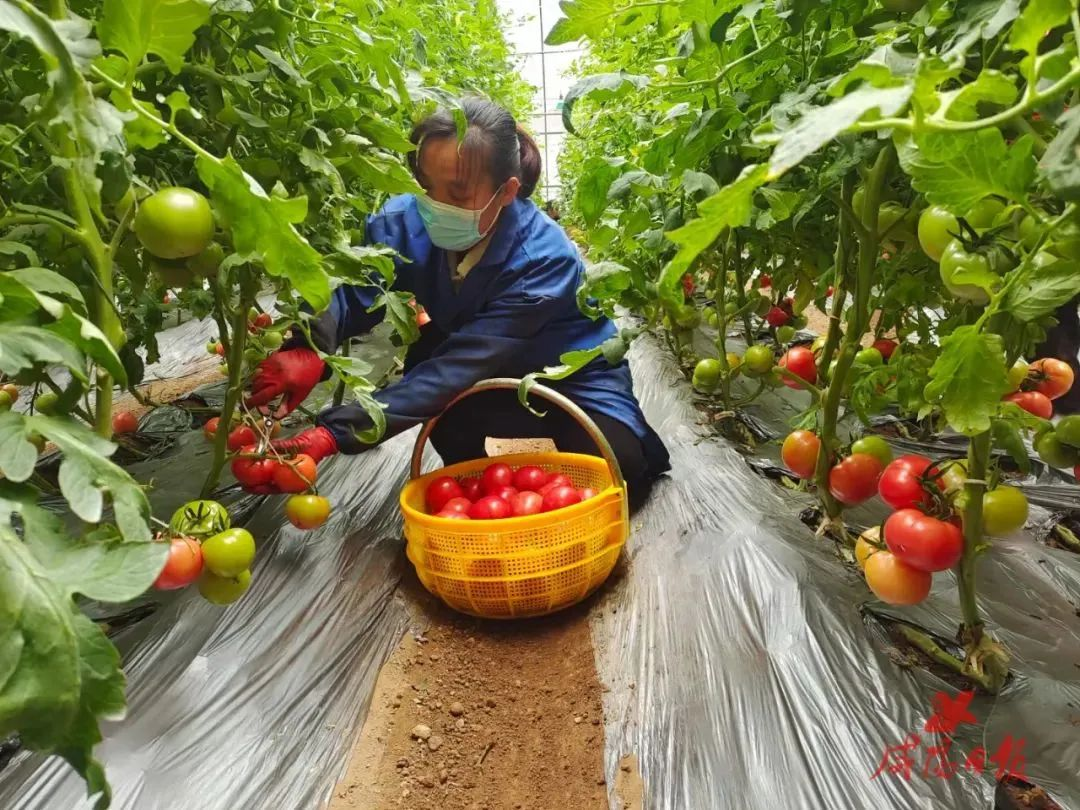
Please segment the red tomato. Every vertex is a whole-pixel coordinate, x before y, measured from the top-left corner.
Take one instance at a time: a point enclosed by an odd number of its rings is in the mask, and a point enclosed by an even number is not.
[[[886,603],[894,605],[914,605],[924,600],[929,593],[932,581],[932,574],[910,567],[889,551],[878,551],[867,557],[864,569],[867,583],[876,596]]]
[[[682,278],[682,285],[685,297],[689,298],[694,292],[696,288],[695,282],[691,274],[685,274]]]
[[[543,511],[548,512],[574,505],[581,502],[581,495],[579,491],[572,486],[561,486],[549,490],[543,497]]]
[[[1053,414],[1053,406],[1050,400],[1045,394],[1035,391],[1023,391],[1006,395],[1002,400],[1014,403],[1027,412],[1044,419],[1049,419]]]
[[[237,458],[232,461],[231,468],[233,475],[241,485],[247,488],[267,485],[272,481],[278,465],[275,459],[269,458]],[[240,449],[242,453],[249,454],[253,453],[257,450],[253,444]]]
[[[215,346],[215,353],[220,356],[224,358],[225,352],[224,345],[220,342],[217,342]]]
[[[878,480],[882,471],[882,466],[879,460],[874,456],[862,453],[854,453],[833,466],[829,474],[829,489],[834,498],[845,505],[856,505],[870,498],[876,493]]]
[[[815,474],[817,461],[821,446],[819,438],[813,432],[805,430],[796,430],[786,437],[782,446],[781,454],[784,464],[798,477],[804,479],[812,478]]]
[[[255,327],[265,329],[273,324],[273,317],[268,313],[263,312],[258,314],[253,322]]]
[[[549,479],[549,474],[539,467],[535,466],[523,466],[514,473],[513,480],[513,486],[522,491],[538,491]]]
[[[476,501],[482,494],[482,487],[480,479],[475,477],[464,478],[459,481],[464,497],[468,498],[471,501]]]
[[[253,444],[258,440],[254,431],[249,425],[241,425],[230,432],[228,438],[228,449],[232,451],[236,451],[248,445]]]
[[[597,496],[598,492],[596,489],[586,487],[580,490],[581,500],[585,501]]]
[[[135,432],[138,427],[138,421],[135,415],[129,412],[116,413],[112,418],[112,429],[114,434],[118,434]]]
[[[208,441],[213,441],[217,431],[218,426],[220,422],[220,417],[213,417],[204,425],[203,429],[204,435]]]
[[[888,339],[880,339],[873,342],[872,347],[878,350],[886,361],[888,361],[899,345],[896,341]]]
[[[315,461],[309,456],[305,454],[299,454],[294,458],[277,464],[273,474],[273,483],[278,490],[285,493],[297,493],[306,491],[315,481],[317,476]]]
[[[526,516],[540,513],[543,509],[544,497],[538,493],[533,491],[520,491],[510,502],[512,514],[515,516]]]
[[[952,524],[926,515],[917,509],[908,508],[892,513],[884,524],[885,541],[890,551],[906,564],[921,571],[934,572],[947,570],[958,562],[963,551],[963,537],[959,528]]]
[[[1080,465],[1076,465],[1073,470],[1074,478],[1080,479]]]
[[[467,514],[473,503],[467,498],[463,497],[455,497],[446,502],[440,512],[453,511]]]
[[[504,487],[497,487],[489,493],[490,495],[501,498],[509,503],[518,493],[518,489],[512,486],[506,486]]]
[[[545,484],[537,491],[542,495],[546,495],[546,493],[556,488],[563,487],[573,487],[572,481],[566,475],[560,474],[556,474],[551,476]]]
[[[446,509],[435,514],[436,517],[454,520],[469,520],[471,519],[469,515],[465,513],[448,509]]]
[[[777,306],[772,306],[765,315],[765,320],[771,327],[776,328],[786,325],[791,318],[791,316],[781,308]]]
[[[815,383],[817,379],[816,361],[813,352],[805,346],[797,346],[790,349],[780,358],[778,365],[800,378],[811,384]],[[781,380],[786,386],[796,389],[801,387],[798,383],[783,376]]]
[[[464,492],[461,486],[450,476],[441,476],[432,481],[428,486],[425,493],[425,500],[429,512],[433,514],[444,510],[448,502],[454,499],[464,498]]]
[[[833,285],[829,285],[826,292],[827,296],[831,297],[834,293],[834,287]]]
[[[1034,383],[1033,390],[1046,396],[1051,400],[1061,397],[1071,389],[1074,381],[1074,373],[1072,369],[1066,362],[1053,358],[1045,358],[1036,360],[1030,364],[1028,380]]]
[[[916,455],[905,455],[891,462],[885,467],[878,485],[878,490],[882,500],[894,509],[905,509],[917,507],[929,507],[933,502],[932,496],[924,486],[924,481],[937,474],[937,469],[931,467],[930,459]],[[936,477],[937,485],[940,489],[941,479]]]
[[[512,513],[510,504],[501,498],[492,495],[488,495],[481,498],[472,505],[468,513],[469,518],[478,520],[501,519],[510,517]]]
[[[771,288],[771,275],[762,273],[759,277],[759,287],[762,289],[767,289]]]
[[[152,586],[159,590],[171,590],[185,587],[197,579],[202,571],[203,565],[203,557],[201,547],[198,541],[190,537],[175,538],[171,541],[167,558],[164,566]]]
[[[481,479],[481,490],[486,495],[490,495],[497,488],[502,487],[511,486],[513,481],[513,473],[510,467],[504,463],[495,463],[488,466],[483,472]]]

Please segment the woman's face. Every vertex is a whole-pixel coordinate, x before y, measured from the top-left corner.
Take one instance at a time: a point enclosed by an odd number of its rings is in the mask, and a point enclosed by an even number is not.
[[[520,179],[511,177],[499,190],[485,171],[477,171],[459,153],[458,140],[452,136],[425,140],[420,151],[418,162],[417,179],[427,194],[436,201],[464,209],[479,210],[486,208],[478,225],[481,233],[487,233],[491,228],[500,209],[511,204],[515,198],[520,187]]]

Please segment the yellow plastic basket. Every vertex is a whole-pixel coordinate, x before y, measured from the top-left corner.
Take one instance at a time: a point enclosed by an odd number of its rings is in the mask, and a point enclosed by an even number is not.
[[[488,458],[465,462],[420,475],[424,447],[439,418],[425,423],[413,449],[411,479],[400,495],[408,557],[424,587],[454,609],[475,616],[504,619],[546,615],[582,601],[608,578],[626,541],[629,527],[626,486],[611,447],[594,422],[569,399],[544,386],[533,386],[531,393],[568,411],[597,444],[602,457],[555,452],[508,455],[498,459],[512,466],[536,465],[549,472],[566,474],[577,488],[592,487],[599,494],[585,502],[550,513],[488,521],[462,521],[435,517],[425,512],[425,491],[430,481],[441,476],[467,476],[479,472],[493,462]],[[496,389],[516,389],[521,381],[509,378],[483,381],[456,398],[447,409],[478,392]]]

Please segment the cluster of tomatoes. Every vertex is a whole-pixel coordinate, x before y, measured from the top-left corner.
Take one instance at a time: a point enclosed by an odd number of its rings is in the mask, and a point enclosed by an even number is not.
[[[249,367],[255,366],[270,353],[281,347],[284,341],[284,333],[279,329],[273,329],[274,323],[273,317],[268,313],[259,311],[254,307],[250,307],[247,316],[249,337],[247,341],[244,356],[245,364]],[[225,348],[221,340],[210,340],[206,345],[207,353],[223,358],[219,370],[224,375],[228,375],[229,368],[225,356]]]
[[[256,550],[254,538],[245,528],[230,528],[229,512],[217,501],[201,500],[187,503],[175,512],[169,524],[169,550],[166,561],[153,586],[160,590],[176,590],[198,582],[199,593],[209,602],[219,605],[226,605],[236,601],[247,591],[251,581],[250,567],[254,560]]]
[[[830,467],[828,479],[829,491],[835,499],[847,506],[857,505],[876,495],[894,510],[881,527],[863,533],[856,544],[855,557],[872,591],[882,600],[893,605],[911,605],[922,601],[929,593],[933,573],[948,570],[958,563],[965,547],[961,524],[956,512],[967,475],[962,461],[949,461],[939,468],[928,457],[912,454],[893,459],[890,446],[880,437],[866,436],[853,443],[851,453]],[[1016,488],[1001,484],[983,495],[983,531],[994,536],[1008,534],[1023,526],[1029,513],[1026,497]],[[810,431],[798,430],[786,437],[781,451],[784,462],[798,478],[814,477],[820,450],[820,439]]]
[[[429,513],[441,518],[460,520],[488,520],[531,515],[553,511],[578,504],[595,496],[598,492],[589,488],[577,489],[568,477],[560,473],[550,473],[537,466],[528,465],[515,469],[502,462],[488,465],[479,477],[454,478],[449,476],[438,477],[429,484],[425,493],[426,505]]]

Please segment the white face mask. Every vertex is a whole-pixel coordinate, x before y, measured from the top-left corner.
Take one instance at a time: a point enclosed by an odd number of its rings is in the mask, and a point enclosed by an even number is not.
[[[486,232],[480,233],[480,223],[484,214],[502,191],[501,185],[484,207],[478,210],[462,208],[437,201],[425,194],[417,196],[418,209],[432,243],[442,249],[454,251],[465,251],[477,244],[494,228],[498,215],[494,219]]]

